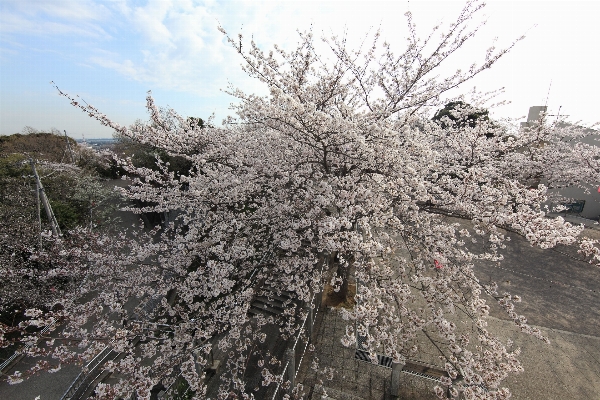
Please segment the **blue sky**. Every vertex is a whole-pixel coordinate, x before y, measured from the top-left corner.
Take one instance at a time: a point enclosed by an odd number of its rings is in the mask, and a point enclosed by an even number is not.
[[[216,124],[232,112],[227,108],[235,99],[221,91],[231,84],[248,92],[264,93],[264,88],[244,75],[240,66],[242,61],[217,29],[219,22],[233,37],[240,31],[248,40],[252,35],[261,48],[268,49],[277,44],[287,50],[294,50],[298,31],[312,28],[316,36],[346,33],[350,44],[358,46],[368,31],[380,28],[384,38],[400,53],[406,33],[403,13],[410,9],[422,38],[440,21],[446,27],[455,20],[464,3],[453,1],[331,1],[327,2],[295,1],[231,1],[153,0],[143,1],[113,0],[0,0],[0,134],[18,133],[26,126],[46,131],[54,127],[76,138],[112,137],[112,132],[70,105],[51,85],[52,80],[64,91],[79,96],[121,124],[132,124],[137,118],[146,119],[145,94],[150,89],[159,105],[172,107],[184,116],[206,117],[214,113]],[[477,20],[487,19],[487,23],[476,37],[449,62],[449,67],[467,67],[473,62],[481,62],[485,51],[498,36],[497,47],[507,46],[524,33],[527,37],[492,68],[454,94],[468,91],[475,85],[482,91],[506,88],[500,99],[510,100],[512,104],[492,109],[493,116],[517,118],[527,115],[528,106],[545,104],[551,82],[548,104],[551,111],[570,115],[571,120],[593,123],[600,120],[597,99],[600,89],[598,75],[600,24],[596,23],[600,10],[600,2],[552,1],[490,1]]]

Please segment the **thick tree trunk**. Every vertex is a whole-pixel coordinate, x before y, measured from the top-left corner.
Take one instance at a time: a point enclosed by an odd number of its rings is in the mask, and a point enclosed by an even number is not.
[[[337,265],[336,275],[341,278],[342,281],[340,290],[337,295],[342,299],[347,299],[349,292],[349,282],[351,274],[351,269],[354,262],[354,255],[345,255],[344,257],[345,261],[342,263],[339,259],[339,254],[336,253],[334,260]]]

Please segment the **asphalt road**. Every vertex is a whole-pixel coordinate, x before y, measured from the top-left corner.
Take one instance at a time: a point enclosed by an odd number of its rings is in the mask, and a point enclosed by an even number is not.
[[[503,252],[505,260],[499,266],[489,262],[476,262],[475,272],[482,281],[493,279],[499,284],[499,294],[507,291],[521,296],[523,301],[517,305],[517,312],[526,316],[529,323],[540,329],[543,335],[549,338],[550,344],[520,332],[497,305],[490,304],[492,317],[487,319],[490,331],[504,341],[511,338],[514,348],[522,349],[520,359],[525,371],[508,377],[501,385],[510,388],[515,400],[563,399],[586,400],[598,398],[600,384],[600,269],[553,250],[544,250],[532,246],[519,235],[508,233],[511,240]],[[383,399],[390,384],[390,370],[353,359],[353,349],[342,348],[339,338],[344,335],[346,323],[336,311],[330,309],[325,311],[315,339],[315,356],[321,360],[322,367],[329,366],[335,368],[336,373],[331,381],[319,382],[322,378],[305,364],[302,368],[299,379],[311,399],[321,399],[318,389],[327,386],[330,396],[340,399]],[[434,382],[403,373],[401,377],[401,398],[420,399],[432,399]],[[586,229],[585,235],[600,238],[600,230]],[[418,358],[427,360],[427,348],[422,348]],[[468,221],[453,219],[465,227],[470,228]],[[558,250],[575,255],[574,249],[560,248]]]
[[[502,252],[504,259],[499,266],[492,262],[477,262],[475,271],[481,280],[492,280],[498,283],[498,293],[508,292],[522,297],[522,302],[516,305],[518,313],[526,316],[530,324],[582,334],[600,336],[600,268],[583,261],[576,260],[577,254],[575,249],[561,246],[556,249],[542,249],[533,246],[517,234],[507,233],[511,240]],[[491,306],[491,315],[501,319],[507,319],[506,314],[497,307]]]

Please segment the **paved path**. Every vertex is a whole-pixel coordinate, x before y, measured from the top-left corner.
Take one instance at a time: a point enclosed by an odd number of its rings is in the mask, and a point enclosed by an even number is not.
[[[354,356],[354,349],[343,348],[339,339],[344,335],[346,323],[334,309],[328,308],[318,316],[318,328],[314,340],[315,346],[314,357],[318,358],[319,368],[322,372],[327,368],[336,368],[332,380],[328,380],[326,376],[312,369],[310,362],[305,362],[301,365],[297,379],[304,387],[306,398],[320,398],[315,391],[314,385],[320,385],[332,389],[328,396],[341,400],[340,392],[357,396],[361,399],[383,399],[384,385],[389,386],[390,369],[380,367],[356,360]]]
[[[516,332],[511,322],[490,318],[488,327],[501,337],[510,338],[514,341],[514,346],[520,347],[522,352],[520,359],[525,371],[518,375],[513,375],[506,380],[504,386],[510,388],[513,394],[513,399],[520,400],[554,399],[587,400],[600,398],[600,337],[541,327],[541,331],[550,339],[551,344],[546,344],[532,337]]]
[[[519,347],[522,352],[520,359],[525,370],[523,373],[509,377],[503,384],[513,392],[512,399],[521,400],[555,399],[586,400],[596,399],[600,390],[600,337],[539,327],[551,341],[549,345],[535,338],[518,332],[512,322],[489,317],[488,321],[489,329],[505,340],[509,338],[514,342],[513,347]],[[321,317],[320,326],[315,338],[315,348],[314,356],[318,358],[320,369],[331,367],[336,370],[332,380],[328,380],[322,373],[315,372],[307,362],[302,365],[299,374],[298,381],[303,384],[307,399],[322,399],[321,387],[325,388],[329,397],[337,400],[374,399],[384,399],[391,381],[391,369],[378,366],[353,359],[355,350],[342,347],[339,339],[343,336],[346,323],[334,309],[328,309]],[[435,399],[431,391],[436,383],[425,379],[402,373],[401,399]]]
[[[479,262],[476,267],[476,273],[481,280],[492,280],[498,282],[498,293],[508,292],[520,295],[523,300],[517,307],[517,312],[526,316],[531,324],[589,335],[600,335],[600,268],[585,262],[575,260],[572,256],[578,256],[575,250],[561,245],[555,250],[544,250],[530,245],[527,241],[515,234],[510,233],[511,242],[507,242],[507,249],[503,253],[505,259],[500,266],[491,262]],[[493,317],[505,318],[501,311],[497,311],[497,307],[491,307]],[[597,235],[597,231],[589,231],[586,235]]]

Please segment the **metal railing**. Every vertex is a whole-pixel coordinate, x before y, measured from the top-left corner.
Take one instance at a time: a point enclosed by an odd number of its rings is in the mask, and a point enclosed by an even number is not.
[[[110,346],[106,346],[91,360],[90,360],[78,375],[61,398],[61,400],[71,399],[77,392],[81,387],[88,376],[101,365],[103,364],[112,351],[112,349]]]
[[[286,353],[286,363],[282,371],[278,376],[278,382],[272,394],[269,398],[272,400],[282,400],[288,391],[281,390],[283,381],[290,383],[289,392],[294,388],[295,381],[303,361],[307,348],[311,341],[314,324],[317,316],[320,309],[322,292],[318,293],[314,293],[307,307],[307,313],[298,332],[293,345]],[[304,334],[305,339],[303,344],[301,340]]]
[[[179,371],[175,376],[172,382],[168,386],[164,387],[157,395],[159,399],[173,399],[175,394],[171,392],[179,382],[184,372]],[[205,339],[191,351],[195,354],[198,351],[204,348],[209,344],[209,340]],[[212,348],[211,348],[208,354],[207,360],[211,369],[214,365],[214,356]],[[193,392],[191,390],[188,386],[183,394],[185,396]],[[206,375],[205,377],[204,384],[206,381]],[[203,371],[206,372],[207,368]],[[198,366],[198,363],[195,365]]]
[[[426,379],[438,383],[442,383],[441,376],[445,374],[447,376],[446,371],[437,366],[433,365],[417,360],[407,360],[403,363],[395,363],[392,357],[377,353],[372,354],[369,350],[366,344],[366,337],[359,334],[355,325],[356,339],[355,359],[367,363],[381,367],[386,368],[391,370],[390,391],[397,391],[400,385],[400,373],[407,374]],[[429,374],[425,371],[419,371],[419,365],[436,372]],[[358,295],[360,288],[360,280],[356,279],[356,292]]]
[[[106,370],[102,367],[110,358],[113,362],[123,353],[114,351],[110,345],[108,345],[86,365],[75,379],[61,398],[61,400],[78,399],[86,393],[94,385],[98,383],[97,381]],[[156,295],[154,296],[149,296],[144,303],[137,307],[138,311],[134,311],[128,319],[129,322],[142,322],[135,319],[131,319],[131,317],[138,316],[138,312],[142,312],[151,313],[156,307],[162,298],[162,295]],[[136,336],[132,341],[138,341],[140,336]],[[145,327],[142,331],[149,331],[151,328]],[[111,342],[114,343],[114,338]]]

